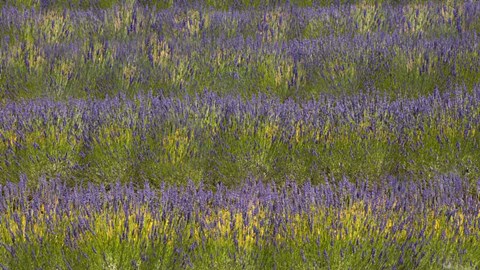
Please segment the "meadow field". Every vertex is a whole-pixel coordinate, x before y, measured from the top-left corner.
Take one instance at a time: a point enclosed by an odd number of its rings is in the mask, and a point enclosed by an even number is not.
[[[0,269],[147,269],[480,269],[480,1],[471,0],[424,1],[230,0],[147,1],[143,0],[7,0],[0,2]]]

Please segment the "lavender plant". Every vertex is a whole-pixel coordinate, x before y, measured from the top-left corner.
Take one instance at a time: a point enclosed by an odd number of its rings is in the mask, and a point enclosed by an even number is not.
[[[41,179],[36,187],[29,187],[25,177],[17,184],[9,183],[1,186],[0,255],[2,266],[7,269],[59,268],[78,269],[130,269],[241,268],[360,269],[407,268],[412,269],[479,268],[479,215],[478,184],[471,184],[456,175],[436,177],[434,181],[400,181],[395,178],[386,179],[380,184],[345,179],[328,181],[318,186],[289,182],[284,185],[266,184],[254,179],[247,179],[242,187],[231,189],[219,184],[214,191],[191,182],[186,186],[163,186],[156,190],[147,185],[137,189],[133,184],[91,185],[70,187],[58,180],[52,181]]]
[[[447,269],[480,269],[479,223],[480,159],[480,61],[479,57],[480,5],[479,1],[342,1],[278,0],[175,1],[95,0],[81,1],[9,0],[0,2],[0,269]]]
[[[118,96],[102,100],[85,100],[71,99],[67,102],[55,102],[49,99],[8,103],[0,109],[0,153],[4,158],[0,165],[2,181],[17,181],[22,173],[33,179],[58,176],[75,181],[82,179],[99,183],[122,181],[146,181],[157,187],[164,181],[171,183],[185,183],[190,179],[196,182],[202,181],[213,186],[219,181],[229,186],[240,184],[248,176],[283,182],[286,177],[319,183],[326,177],[359,176],[374,179],[388,176],[430,178],[438,174],[454,172],[473,181],[479,178],[479,88],[470,94],[460,88],[454,93],[437,93],[416,99],[392,99],[377,92],[366,94],[338,97],[326,95],[305,102],[285,101],[261,95],[245,100],[238,96],[221,96],[210,92],[179,98],[169,96],[139,95],[134,99]]]
[[[206,88],[220,94],[241,94],[245,99],[256,93],[265,93],[285,99],[290,97],[298,99],[316,97],[321,93],[358,93],[372,88],[395,95],[400,92],[402,96],[415,97],[432,93],[436,87],[443,93],[456,85],[465,86],[470,90],[479,82],[478,32],[480,28],[479,2],[462,1],[444,4],[434,2],[405,5],[359,3],[355,5],[343,5],[303,7],[298,5],[274,5],[261,8],[247,8],[213,9],[207,5],[176,4],[166,9],[156,8],[132,1],[114,4],[100,4],[107,1],[99,1],[97,5],[84,9],[61,9],[24,8],[6,4],[1,8],[0,38],[0,100],[13,100],[48,97],[60,100],[91,97],[102,98],[123,92],[131,97],[138,93],[194,94]]]

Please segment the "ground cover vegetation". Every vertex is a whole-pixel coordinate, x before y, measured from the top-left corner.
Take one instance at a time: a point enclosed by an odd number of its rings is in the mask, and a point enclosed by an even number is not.
[[[480,269],[480,129],[480,3],[476,1],[142,1],[125,0],[53,1],[22,0],[0,2],[0,266],[4,269],[428,269]]]

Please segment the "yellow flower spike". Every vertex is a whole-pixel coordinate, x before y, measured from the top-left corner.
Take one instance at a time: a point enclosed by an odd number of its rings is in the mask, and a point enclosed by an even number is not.
[[[276,124],[267,124],[265,127],[265,134],[266,138],[270,139],[271,140],[277,133],[278,135],[279,126]]]
[[[175,164],[181,161],[187,154],[188,150],[188,146],[193,138],[193,131],[189,135],[186,127],[180,129],[176,129],[174,133],[168,135],[162,140],[162,144],[165,149],[169,152],[172,159],[171,162]]]
[[[11,136],[10,135],[8,141],[10,146],[14,146],[17,140],[17,137],[13,132]]]
[[[302,138],[301,139],[302,133],[302,128],[303,122],[302,120],[298,122],[297,122],[295,126],[295,139],[296,143],[300,143]]]

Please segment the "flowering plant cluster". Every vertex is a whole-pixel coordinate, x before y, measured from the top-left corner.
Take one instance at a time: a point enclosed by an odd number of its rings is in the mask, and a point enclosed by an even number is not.
[[[56,102],[49,99],[10,102],[0,109],[0,154],[4,157],[0,164],[0,180],[5,181],[18,181],[20,175],[25,174],[33,181],[43,176],[60,178],[74,182],[81,178],[96,183],[130,182],[148,182],[157,187],[163,182],[179,184],[189,181],[202,182],[211,187],[220,182],[228,186],[241,184],[244,179],[250,176],[283,183],[286,176],[301,182],[308,179],[313,183],[321,183],[325,177],[360,177],[374,179],[390,176],[428,178],[452,172],[471,181],[480,178],[479,130],[480,126],[480,89],[476,88],[470,93],[460,88],[453,92],[441,93],[437,91],[430,95],[414,99],[392,99],[376,92],[339,97],[324,95],[319,99],[297,102],[291,99],[284,101],[262,95],[246,100],[238,96],[221,96],[209,91],[181,98],[138,94],[134,99],[118,96],[101,100],[87,100],[71,99],[65,102]]]
[[[435,88],[445,91],[456,85],[464,85],[469,89],[479,82],[480,74],[478,49],[480,26],[480,4],[476,1],[457,1],[403,4],[362,1],[348,5],[311,5],[279,4],[256,7],[245,5],[248,1],[237,1],[239,6],[215,7],[207,3],[188,4],[189,1],[176,1],[168,8],[130,0],[119,1],[107,0],[84,1],[8,0],[11,4],[0,6],[0,100],[46,97],[58,99],[113,96],[118,93],[125,93],[131,97],[137,93],[150,91],[179,94],[194,94],[206,88],[217,93],[249,96],[263,92],[283,99],[316,97],[321,93],[355,93],[372,88],[394,95],[398,93],[410,97],[433,93]],[[70,3],[70,7],[62,8],[63,2]],[[113,2],[104,5],[99,2]]]
[[[0,0],[0,269],[387,269],[480,269],[480,260],[480,31],[480,2],[471,0],[426,1],[232,0],[152,1],[140,0]]]
[[[480,266],[480,218],[479,183],[470,185],[462,178],[452,175],[439,177],[432,181],[388,179],[376,184],[367,181],[348,179],[326,181],[320,185],[288,183],[281,186],[271,183],[263,183],[253,178],[247,179],[243,185],[236,188],[228,188],[219,183],[214,190],[206,189],[204,185],[191,182],[185,186],[162,186],[156,189],[147,184],[137,188],[135,183],[125,184],[97,185],[89,184],[70,187],[58,180],[50,181],[41,178],[37,187],[28,187],[28,180],[23,176],[18,184],[8,183],[0,187],[0,250],[1,266],[5,269],[220,269],[232,268],[267,269],[437,269],[469,267],[474,268]]]

